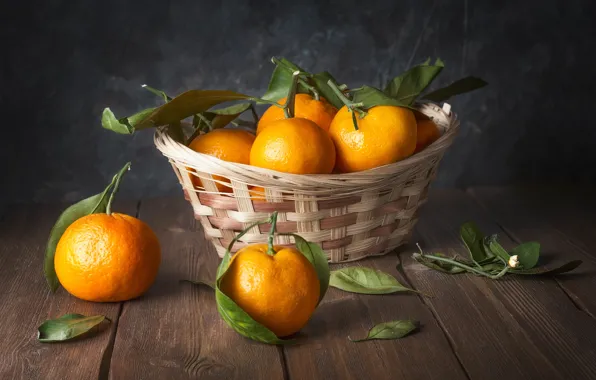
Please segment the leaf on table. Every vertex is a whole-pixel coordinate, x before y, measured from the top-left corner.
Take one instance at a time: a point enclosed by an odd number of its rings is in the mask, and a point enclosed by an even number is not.
[[[373,107],[383,105],[404,107],[408,108],[413,109],[409,104],[401,101],[395,98],[391,97],[379,90],[373,87],[367,86],[362,87],[351,91],[353,97],[352,100],[355,103],[363,103],[362,109],[369,109]]]
[[[445,87],[435,90],[424,95],[422,99],[430,100],[435,102],[439,102],[444,101],[456,95],[465,93],[470,92],[483,87],[487,85],[488,83],[481,79],[473,76],[470,76],[460,79]]]
[[[199,279],[199,280],[182,279],[181,282],[186,282],[194,285],[201,286],[206,286],[212,289],[213,290],[215,289],[215,285],[212,281],[204,280]]]
[[[418,328],[418,322],[411,320],[396,320],[394,321],[386,322],[378,324],[369,330],[367,337],[361,339],[355,340],[348,338],[351,342],[359,342],[377,339],[381,339],[385,340],[390,339],[397,339],[405,337]]]
[[[509,262],[510,256],[508,252],[498,243],[497,239],[497,235],[492,235],[486,240],[486,244],[494,255],[502,259],[505,263]]]
[[[329,285],[338,289],[350,292],[364,294],[386,294],[409,291],[416,292],[415,290],[406,287],[399,283],[396,278],[384,272],[370,268],[364,267],[355,266],[351,267],[347,267],[332,271],[331,273]]]
[[[57,244],[67,228],[74,222],[80,218],[87,215],[97,213],[105,213],[109,198],[108,194],[114,185],[118,180],[130,167],[130,161],[114,176],[110,184],[105,188],[103,192],[80,201],[72,205],[63,211],[52,228],[46,246],[44,262],[44,272],[46,280],[52,292],[56,291],[59,285],[59,281],[56,274],[54,266],[54,258]]]
[[[392,79],[386,86],[384,93],[388,96],[397,100],[407,105],[411,105],[416,99],[431,83],[442,70],[444,68],[444,64],[438,57],[434,65],[430,65],[430,58],[428,61],[414,67],[399,76]]]
[[[452,264],[439,261],[434,261],[428,257],[425,257],[418,253],[414,253],[412,256],[417,262],[430,268],[444,273],[451,274],[457,274],[462,273],[467,271],[462,268],[456,266]],[[440,255],[439,253],[434,255]]]
[[[46,321],[38,327],[38,340],[45,343],[67,341],[84,334],[88,332],[93,328],[106,320],[110,321],[104,315],[98,315],[86,317],[86,316],[79,314],[67,314],[55,319]]]
[[[470,254],[471,259],[476,262],[480,262],[488,258],[483,246],[484,235],[480,230],[475,223],[471,222],[465,222],[460,228],[460,236],[463,242],[468,250]]]
[[[521,265],[523,269],[531,269],[535,267],[538,262],[539,258],[540,250],[540,244],[537,242],[528,242],[520,244],[511,251],[511,255],[518,255],[518,260]]]
[[[294,236],[296,248],[309,260],[314,267],[320,284],[320,290],[319,303],[323,298],[327,290],[330,283],[330,270],[326,254],[318,244],[307,241],[299,235],[293,234],[291,235]]]
[[[131,116],[117,119],[113,112],[109,108],[105,108],[102,114],[102,127],[108,130],[121,134],[130,134],[134,133],[136,125],[142,120],[153,112],[156,108],[151,108],[143,110]]]
[[[564,264],[558,267],[552,268],[543,267],[528,269],[510,269],[509,272],[514,274],[525,275],[556,275],[568,272],[574,270],[582,264],[582,260],[575,260]]]

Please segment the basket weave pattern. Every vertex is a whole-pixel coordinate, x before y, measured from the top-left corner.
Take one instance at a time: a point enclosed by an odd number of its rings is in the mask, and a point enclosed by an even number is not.
[[[257,221],[266,220],[273,211],[278,211],[277,231],[281,234],[296,233],[307,240],[320,244],[327,254],[331,263],[337,263],[357,260],[368,256],[385,254],[407,242],[416,223],[418,209],[425,202],[428,189],[443,155],[455,136],[460,124],[447,103],[442,108],[434,104],[419,105],[420,111],[431,118],[443,132],[440,138],[421,152],[396,163],[357,173],[318,175],[294,175],[225,161],[193,151],[172,139],[165,128],[158,129],[154,140],[157,147],[169,160],[194,211],[195,217],[201,224],[207,238],[211,240],[221,258],[235,235]],[[265,224],[252,227],[232,248],[232,253],[249,244],[266,242],[270,225]],[[222,180],[213,179],[214,174],[230,180],[231,193],[219,193],[216,184]],[[279,245],[293,245],[293,236],[277,235],[275,243]],[[193,176],[200,178],[203,187],[193,186]],[[250,186],[264,187],[264,192],[250,192]]]

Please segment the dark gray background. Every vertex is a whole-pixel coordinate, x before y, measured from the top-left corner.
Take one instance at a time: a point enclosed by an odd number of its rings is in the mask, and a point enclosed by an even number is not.
[[[462,120],[461,134],[443,161],[435,186],[499,185],[517,183],[583,183],[596,181],[596,131],[590,115],[594,106],[596,14],[595,1],[503,1],[499,0],[421,1],[292,1],[275,2],[239,1],[167,1],[141,2],[80,0],[10,3],[2,5],[0,33],[6,46],[2,53],[1,112],[4,132],[0,142],[4,182],[0,189],[1,203],[36,201],[71,201],[99,192],[119,168],[130,159],[134,169],[126,176],[121,190],[124,197],[143,197],[164,194],[180,194],[180,188],[167,162],[154,147],[150,130],[129,137],[107,132],[100,127],[100,114],[107,105],[121,117],[160,102],[139,86],[145,83],[174,94],[190,89],[232,89],[257,95],[265,90],[272,67],[270,56],[284,56],[313,71],[328,70],[339,80],[354,86],[366,83],[381,86],[388,78],[429,57],[441,57],[447,65],[438,81],[440,85],[470,74],[487,79],[489,87],[450,101]]]

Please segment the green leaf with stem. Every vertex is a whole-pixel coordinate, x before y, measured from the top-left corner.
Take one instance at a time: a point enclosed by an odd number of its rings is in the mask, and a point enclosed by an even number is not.
[[[416,66],[389,81],[383,93],[407,105],[411,105],[416,99],[431,83],[442,70],[444,68],[444,64],[438,57],[434,65],[430,65],[430,60],[422,64]]]
[[[335,107],[339,109],[344,105],[342,101],[328,84],[329,80],[336,84],[338,83],[333,76],[327,71],[324,71],[319,73],[314,74],[311,79],[314,83],[315,87],[328,102]]]
[[[473,76],[469,76],[464,78],[460,79],[445,87],[435,90],[424,95],[423,98],[424,99],[436,102],[444,101],[456,95],[465,93],[470,92],[483,87],[487,85],[488,83],[481,79]]]
[[[75,221],[84,216],[96,213],[105,213],[111,208],[114,192],[108,197],[109,192],[119,184],[121,176],[130,168],[130,161],[114,176],[110,184],[105,188],[103,192],[80,201],[67,208],[58,218],[50,233],[46,246],[44,264],[44,272],[46,280],[51,291],[55,292],[60,284],[56,274],[54,266],[54,258],[57,245],[65,230]]]
[[[153,112],[156,108],[151,108],[143,110],[131,116],[118,119],[110,109],[111,108],[105,108],[102,114],[102,118],[101,120],[103,128],[121,134],[130,134],[134,133],[136,125],[142,120]]]
[[[238,118],[241,114],[250,109],[254,110],[253,104],[245,102],[218,109],[206,111],[202,113],[196,114],[193,117],[193,125],[196,129],[193,133],[187,140],[188,143],[192,142],[201,132],[206,130],[210,131],[216,129],[222,128]]]
[[[55,319],[46,321],[38,327],[38,341],[45,343],[58,342],[67,341],[80,336],[89,332],[104,321],[109,319],[102,315],[91,316],[87,317],[81,314],[67,314]]]
[[[480,262],[486,259],[487,257],[483,247],[484,236],[475,223],[471,222],[465,222],[460,228],[460,237],[470,254],[471,259],[476,262]]]
[[[440,262],[449,264],[455,267],[461,268],[469,272],[492,279],[497,279],[501,277],[507,273],[510,268],[506,263],[502,270],[498,273],[493,275],[486,272],[483,269],[474,267],[463,263],[456,260],[441,256],[421,253],[414,253],[412,258],[425,266],[427,261],[436,262]]]
[[[396,320],[394,321],[381,323],[376,325],[369,330],[367,337],[356,340],[348,339],[353,342],[359,342],[377,339],[398,339],[407,336],[418,328],[418,322],[411,320]]]
[[[510,256],[508,252],[498,243],[497,239],[497,235],[496,234],[491,236],[487,239],[487,244],[491,252],[496,256],[500,258],[503,262],[508,263],[510,258]]]
[[[153,88],[145,84],[144,83],[141,87],[149,91],[158,96],[163,98],[164,102],[165,103],[170,102],[168,101],[172,100],[172,97],[168,96],[164,91]]]
[[[288,90],[292,81],[293,73],[297,71],[301,73],[308,74],[303,69],[286,59],[273,57],[271,61],[275,64],[275,67],[266,92],[260,99],[276,102],[287,96]],[[298,89],[298,92],[308,92],[307,88],[301,85]],[[301,80],[304,84],[304,80]]]

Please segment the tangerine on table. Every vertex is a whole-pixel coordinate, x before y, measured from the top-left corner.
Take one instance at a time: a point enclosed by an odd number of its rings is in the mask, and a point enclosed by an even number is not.
[[[288,336],[298,331],[308,322],[318,303],[320,292],[320,284],[314,267],[297,249],[274,246],[275,256],[267,254],[268,244],[254,244],[241,249],[232,257],[227,270],[220,284],[220,289],[255,320],[269,329],[278,337]]]
[[[207,133],[198,136],[189,144],[189,148],[197,152],[210,155],[226,161],[244,164],[249,164],[250,151],[255,138],[253,134],[247,131],[239,129],[227,129],[217,129]],[[216,185],[219,192],[233,192],[230,186],[216,182]],[[200,178],[193,175],[192,180],[194,186],[203,187]],[[229,183],[229,180],[223,177],[214,175],[213,179]]]
[[[289,118],[271,122],[268,126],[257,135],[250,152],[250,165],[287,173],[300,174],[330,174],[335,164],[335,147],[327,132],[308,119],[300,118]]]
[[[329,133],[335,145],[337,151],[336,170],[344,173],[361,171],[396,162],[413,154],[416,147],[417,135],[417,129],[416,120],[412,111],[406,108],[391,106],[377,106],[367,110],[367,115],[361,118],[356,112],[358,131],[354,128],[352,114],[345,105],[340,109],[330,125]]]
[[[294,117],[299,118],[304,118],[312,121],[326,131],[327,131],[332,120],[337,112],[336,108],[323,98],[317,100],[307,94],[300,93],[295,95],[294,110]],[[257,126],[257,135],[261,132],[273,121],[285,119],[285,115],[283,109],[272,104],[263,114],[260,119]],[[287,98],[283,98],[278,101],[279,104],[284,104]]]
[[[83,300],[99,302],[118,302],[132,299],[140,296],[148,290],[157,275],[161,259],[161,251],[158,239],[149,226],[139,219],[123,214],[115,213],[111,214],[91,214],[78,219],[68,227],[58,242],[54,259],[55,270],[60,283],[71,294]]]

